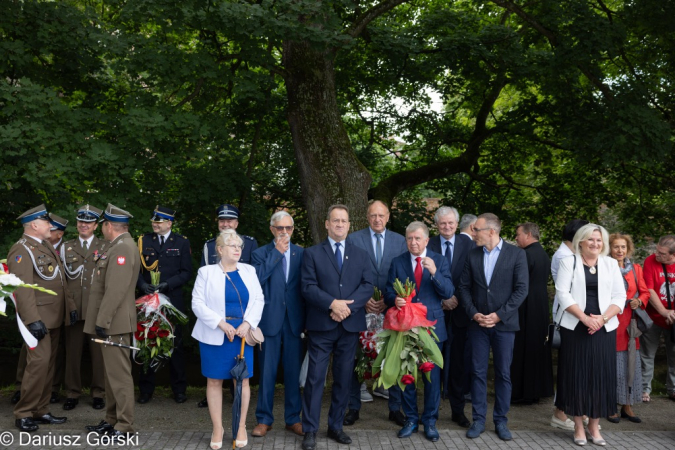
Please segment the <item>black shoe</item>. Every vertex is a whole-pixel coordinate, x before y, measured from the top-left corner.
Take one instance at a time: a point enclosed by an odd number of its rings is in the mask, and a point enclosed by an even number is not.
[[[620,423],[621,416],[617,414],[613,416],[609,416],[605,419],[611,423],[617,424]]]
[[[627,418],[630,422],[635,423],[641,423],[642,421],[638,416],[634,416],[628,415],[622,408],[621,413],[621,417],[623,418]]]
[[[208,403],[207,398],[204,398],[204,399],[197,403],[197,407],[200,408],[204,408],[208,407]]]
[[[18,389],[13,395],[10,400],[11,404],[15,404],[18,403],[21,397],[21,393]]]
[[[402,427],[405,425],[406,421],[406,416],[399,410],[397,411],[390,411],[389,414],[389,421],[391,421],[395,422],[398,426]]]
[[[131,435],[131,433],[124,432],[117,430],[113,428],[112,430],[107,432],[106,435],[110,437],[111,444],[124,445],[128,443],[128,440]]]
[[[60,398],[58,393],[56,392],[52,392],[50,399],[50,403],[53,404],[58,403],[60,402]]]
[[[343,423],[344,426],[350,426],[354,424],[359,418],[359,411],[357,410],[349,409],[344,418]]]
[[[187,395],[184,393],[179,393],[174,395],[175,402],[180,404],[186,402],[187,398]]]
[[[352,441],[350,437],[342,430],[336,430],[328,429],[328,434],[327,432],[328,437],[332,439],[341,444],[345,444],[348,445],[352,443]]]
[[[15,425],[20,431],[29,432],[35,431],[39,429],[39,427],[31,417],[24,418],[15,420]]]
[[[73,398],[67,398],[63,406],[64,411],[65,410],[71,410],[75,408],[78,404],[80,400]]]
[[[99,424],[95,425],[89,425],[85,427],[88,431],[92,431],[97,433],[100,434],[104,434],[110,431],[114,430],[113,426],[104,420],[102,420]]]
[[[471,424],[469,420],[465,415],[464,413],[452,413],[451,418],[452,421],[456,423],[460,426],[465,428],[469,428]]]
[[[44,415],[40,417],[34,417],[33,420],[35,423],[46,424],[62,424],[66,422],[67,421],[67,417],[56,417],[54,416],[49,412]]]
[[[147,403],[152,399],[152,395],[150,394],[141,393],[138,399],[138,403],[142,404],[146,404]]]
[[[92,405],[93,409],[101,410],[101,409],[105,408],[105,401],[104,399],[99,397],[95,397],[94,399],[93,397],[93,403]]]
[[[305,432],[305,433],[302,444],[302,450],[315,450],[316,448],[316,432]]]

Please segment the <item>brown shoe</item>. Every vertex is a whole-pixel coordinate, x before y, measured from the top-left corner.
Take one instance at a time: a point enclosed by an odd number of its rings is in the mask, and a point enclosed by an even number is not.
[[[256,425],[251,434],[256,437],[264,437],[267,433],[269,431],[272,429],[272,426],[260,423]]]
[[[301,423],[299,422],[294,424],[285,426],[286,430],[287,430],[296,434],[300,436],[304,436],[304,432],[303,432]]]

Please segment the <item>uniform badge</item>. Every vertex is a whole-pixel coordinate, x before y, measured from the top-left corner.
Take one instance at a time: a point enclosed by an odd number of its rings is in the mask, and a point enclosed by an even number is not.
[[[50,265],[48,268],[49,272],[53,272],[54,270],[54,268]]]
[[[104,254],[102,255],[101,255],[100,259],[104,260],[108,257],[106,256],[108,255]]]
[[[44,266],[40,266],[39,268],[40,272],[44,273]]]
[[[68,247],[67,250],[67,251],[71,251],[72,249],[72,247]]]
[[[120,265],[125,265],[126,261],[126,258],[123,256],[121,256],[117,258],[117,264]]]
[[[22,260],[22,255],[19,255],[15,257],[15,259],[16,263],[20,263]]]

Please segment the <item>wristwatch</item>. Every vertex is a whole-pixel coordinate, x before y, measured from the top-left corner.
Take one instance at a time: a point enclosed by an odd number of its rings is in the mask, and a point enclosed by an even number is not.
[[[602,315],[603,319],[605,324],[607,324],[609,320],[606,315]]]

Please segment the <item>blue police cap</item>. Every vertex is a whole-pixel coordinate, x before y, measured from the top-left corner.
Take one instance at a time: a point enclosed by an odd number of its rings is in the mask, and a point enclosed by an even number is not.
[[[153,215],[151,219],[152,222],[156,222],[175,221],[175,215],[176,211],[162,206],[157,205],[154,211],[153,210]]]

